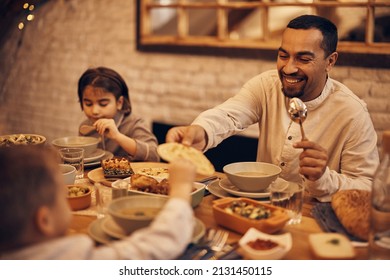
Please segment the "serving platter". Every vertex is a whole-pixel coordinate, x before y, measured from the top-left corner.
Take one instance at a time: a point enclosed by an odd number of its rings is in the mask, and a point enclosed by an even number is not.
[[[113,241],[123,239],[125,236],[123,232],[114,222],[111,217],[106,217],[101,219],[98,219],[92,222],[88,228],[88,233],[92,239],[99,243],[103,244],[107,244]],[[196,243],[205,235],[206,229],[205,224],[200,220],[194,217],[195,222],[193,234],[191,242]]]

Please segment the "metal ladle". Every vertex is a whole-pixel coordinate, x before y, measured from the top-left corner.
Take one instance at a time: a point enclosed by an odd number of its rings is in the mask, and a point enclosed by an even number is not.
[[[298,98],[293,98],[290,100],[289,107],[288,112],[289,112],[291,120],[297,123],[299,123],[301,131],[302,136],[302,140],[306,139],[302,124],[305,120],[307,116],[307,108],[304,102],[302,101]]]

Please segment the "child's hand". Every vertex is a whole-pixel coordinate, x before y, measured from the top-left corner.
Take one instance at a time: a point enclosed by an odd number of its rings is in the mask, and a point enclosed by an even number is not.
[[[191,197],[190,194],[192,192],[193,184],[194,180],[195,182],[196,169],[195,165],[191,162],[187,160],[183,159],[178,159],[170,163],[169,168],[169,178],[170,190],[169,194],[171,197],[175,197],[184,199],[190,202]]]
[[[115,139],[118,135],[121,132],[119,132],[114,120],[112,119],[98,119],[94,124],[94,125],[96,129],[99,134],[109,138],[111,139]]]

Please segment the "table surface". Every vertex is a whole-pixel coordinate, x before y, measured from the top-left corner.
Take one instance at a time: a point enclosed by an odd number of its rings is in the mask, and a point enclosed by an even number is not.
[[[297,260],[314,259],[309,246],[308,236],[312,233],[318,233],[323,232],[315,220],[311,215],[311,209],[315,203],[319,203],[314,199],[306,195],[304,196],[303,215],[301,223],[296,225],[286,225],[283,230],[277,233],[291,232],[293,243],[292,248],[283,259]],[[220,228],[229,231],[228,243],[238,242],[242,235],[233,231],[231,231],[216,224],[213,216],[212,207],[213,201],[219,198],[211,194],[205,196],[200,204],[194,208],[194,215],[203,222],[207,228]],[[69,230],[69,234],[80,233],[88,234],[88,227],[97,217],[93,215],[84,215],[82,210],[78,212],[74,212],[73,218]],[[138,163],[132,163],[132,166],[135,172],[139,169],[147,167],[163,167],[167,165],[164,163],[155,163],[142,162]],[[355,247],[356,255],[356,259],[367,259],[368,254],[367,247]],[[226,176],[222,173],[215,173],[219,178],[223,178]],[[88,179],[88,172],[93,171],[96,173],[96,169],[94,170],[86,170],[85,173]],[[201,177],[197,177],[197,179],[204,179]],[[103,174],[101,179],[104,179]]]

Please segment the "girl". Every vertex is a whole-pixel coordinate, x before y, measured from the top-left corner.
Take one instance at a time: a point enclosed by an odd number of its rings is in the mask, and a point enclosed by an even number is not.
[[[112,152],[115,156],[126,156],[132,161],[159,161],[157,150],[157,140],[155,136],[148,127],[145,121],[131,112],[131,105],[128,92],[128,88],[124,80],[118,73],[111,69],[103,67],[99,67],[86,70],[79,79],[78,86],[78,95],[81,107],[88,119],[82,122],[80,127],[85,124],[95,126],[96,132],[92,132],[87,136],[98,137],[101,135],[104,142],[102,146],[108,151]]]

